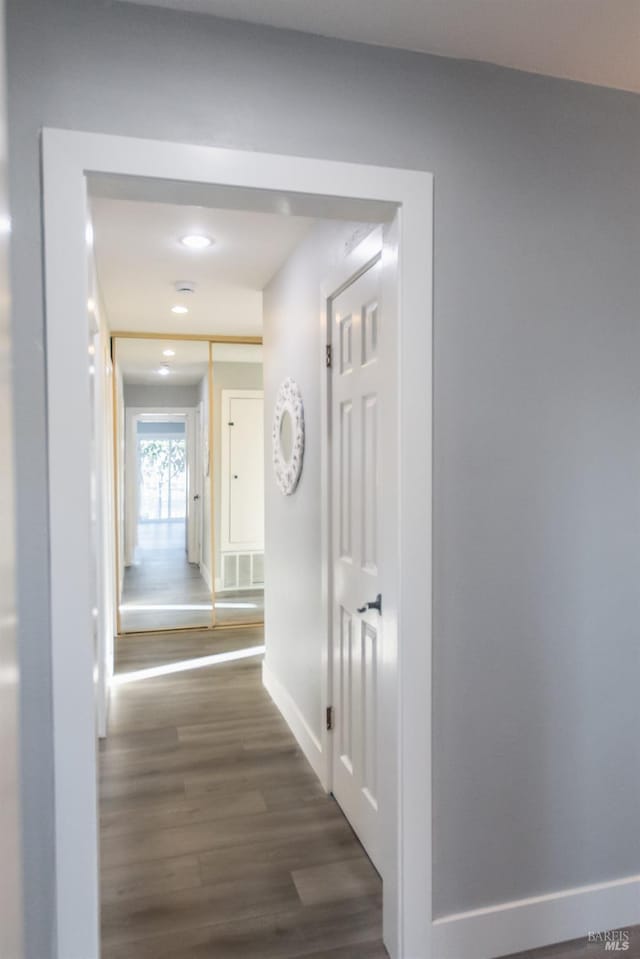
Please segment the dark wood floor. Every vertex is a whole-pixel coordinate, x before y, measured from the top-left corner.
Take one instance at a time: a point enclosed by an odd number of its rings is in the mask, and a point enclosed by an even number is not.
[[[101,752],[102,959],[382,959],[387,955],[381,943],[381,882],[335,802],[324,793],[261,684],[259,659],[248,659],[116,686],[112,699],[108,739]],[[224,632],[128,636],[118,641],[117,672],[121,674],[194,657],[261,644],[263,634],[259,628]]]
[[[121,685],[113,690],[108,739],[101,750],[102,959],[351,959],[382,959],[387,955],[381,943],[381,883],[335,802],[324,794],[281,717],[261,686],[259,659],[248,659]],[[261,644],[263,631],[256,629],[130,636],[118,640],[116,670],[119,674]],[[583,940],[517,955],[509,959],[598,959],[610,954],[601,946]],[[640,958],[640,926],[632,930],[628,959]]]

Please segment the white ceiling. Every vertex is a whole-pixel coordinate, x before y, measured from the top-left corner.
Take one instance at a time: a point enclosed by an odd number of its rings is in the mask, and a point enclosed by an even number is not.
[[[262,330],[262,290],[314,222],[311,218],[183,205],[93,197],[91,202],[95,257],[101,297],[109,327],[115,331],[150,332],[182,332],[212,334],[260,335]],[[190,233],[205,233],[215,240],[214,246],[202,251],[192,251],[179,244],[180,237]],[[181,280],[195,281],[196,293],[176,294],[174,283]],[[190,312],[184,315],[173,315],[171,307],[177,304],[186,306]]]
[[[154,339],[126,339],[116,340],[116,361],[123,375],[124,382],[128,384],[164,386],[189,385],[199,384],[208,372],[208,354],[209,346],[207,342]],[[213,363],[262,363],[262,346],[250,344],[213,344]],[[168,364],[170,373],[164,377],[158,372],[162,364]],[[173,349],[175,356],[165,357],[162,352],[167,349]]]
[[[134,2],[204,13],[294,29],[311,33],[453,57],[485,61],[522,70],[640,92],[640,0],[258,0],[128,0]]]

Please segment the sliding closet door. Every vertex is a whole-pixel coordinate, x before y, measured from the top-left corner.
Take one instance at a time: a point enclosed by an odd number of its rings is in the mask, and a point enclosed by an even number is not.
[[[264,416],[262,346],[247,344],[212,344],[213,364],[213,447],[215,543],[215,622],[219,626],[263,621],[264,596]]]
[[[210,366],[209,343],[174,339],[122,338],[118,340],[116,353],[124,414],[124,440],[119,467],[119,529],[122,540],[120,555],[120,632],[131,632],[208,626],[212,625],[214,568],[211,536]]]

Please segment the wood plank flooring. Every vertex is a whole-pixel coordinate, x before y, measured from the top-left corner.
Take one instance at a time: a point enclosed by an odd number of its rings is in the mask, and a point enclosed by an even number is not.
[[[101,882],[103,959],[381,959],[387,955],[381,940],[381,882],[335,802],[325,795],[261,683],[258,657],[124,684],[114,688],[109,723],[110,734],[100,753],[101,817]],[[118,639],[116,672],[121,675],[158,665],[261,644],[261,629],[237,629],[215,633],[147,634]]]
[[[381,942],[381,882],[336,804],[325,795],[260,681],[261,663],[257,657],[117,686],[112,697],[108,740],[101,746],[101,879],[103,959],[384,959],[387,954]],[[120,676],[151,667],[261,644],[263,631],[255,628],[203,633],[146,634],[118,639],[116,671]],[[509,959],[604,959],[605,946],[578,941],[516,955]],[[632,928],[628,959],[640,959],[640,927]]]

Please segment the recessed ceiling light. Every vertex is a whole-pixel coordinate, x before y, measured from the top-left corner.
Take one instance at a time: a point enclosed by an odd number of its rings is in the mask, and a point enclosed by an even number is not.
[[[195,250],[201,250],[213,245],[213,239],[207,235],[201,234],[189,234],[180,238],[180,242],[187,248]]]
[[[171,312],[175,314],[181,315],[185,314],[189,312],[187,307],[180,305],[175,305],[171,308]]]
[[[169,375],[170,371],[168,364],[162,364],[160,368],[158,369],[157,373],[162,376],[164,376]]]
[[[175,352],[171,349],[167,349],[163,350],[163,356],[168,357],[170,357],[175,356]]]

